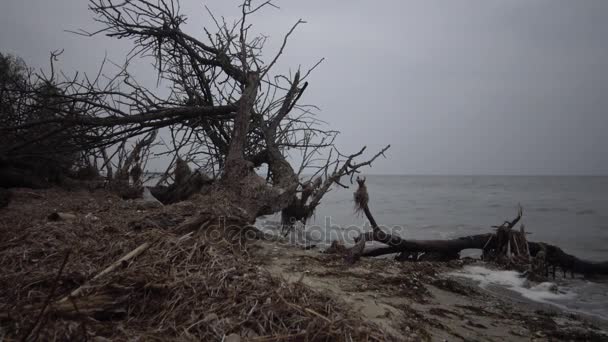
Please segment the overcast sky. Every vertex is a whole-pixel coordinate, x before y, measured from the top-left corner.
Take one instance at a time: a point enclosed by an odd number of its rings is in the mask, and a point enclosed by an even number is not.
[[[253,19],[258,31],[271,36],[276,43],[299,17],[309,22],[295,32],[277,72],[309,66],[324,56],[326,60],[311,77],[303,102],[316,104],[322,109],[320,117],[342,132],[338,144],[344,152],[356,151],[365,143],[371,152],[390,142],[389,158],[375,163],[371,173],[415,174],[608,174],[608,0],[502,0],[334,1],[280,1],[281,10],[270,9]],[[4,0],[0,6],[0,50],[21,56],[32,67],[46,67],[50,50],[65,48],[60,67],[69,72],[76,70],[95,72],[105,53],[116,62],[121,62],[130,42],[97,37],[85,38],[63,31],[96,27],[84,0]],[[200,0],[184,0],[182,9],[190,18],[189,30],[197,35],[208,22]],[[231,17],[238,13],[237,0],[204,1],[215,13]],[[154,88],[156,78],[147,65],[134,65],[135,74],[146,84]],[[277,44],[268,44],[268,56],[274,53]]]

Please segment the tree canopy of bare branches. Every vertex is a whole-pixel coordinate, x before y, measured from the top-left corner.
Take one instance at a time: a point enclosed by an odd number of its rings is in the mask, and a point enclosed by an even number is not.
[[[330,129],[315,115],[316,107],[299,103],[308,85],[308,77],[321,61],[316,62],[307,70],[298,70],[287,75],[273,73],[273,68],[285,50],[292,35],[304,21],[299,19],[287,30],[277,51],[267,57],[263,52],[267,37],[253,34],[251,20],[258,11],[276,7],[271,1],[257,2],[245,0],[239,8],[240,17],[231,23],[207,10],[209,24],[204,26],[200,36],[186,32],[187,17],[182,13],[178,0],[136,0],[119,2],[107,0],[89,0],[89,7],[100,28],[92,32],[81,30],[75,33],[93,37],[101,35],[132,41],[133,47],[126,58],[127,62],[114,76],[108,77],[104,71],[105,61],[96,76],[80,75],[68,76],[54,69],[54,63],[59,53],[51,54],[51,72],[30,75],[23,85],[5,86],[2,91],[25,99],[19,118],[3,124],[0,129],[4,134],[30,131],[44,127],[45,134],[36,134],[4,144],[0,151],[2,157],[19,155],[32,140],[43,140],[69,132],[70,136],[77,138],[76,142],[54,145],[56,149],[65,151],[80,150],[103,160],[102,170],[114,161],[118,152],[111,153],[117,146],[124,149],[127,141],[138,140],[133,148],[139,156],[142,150],[141,141],[147,141],[147,147],[158,144],[155,154],[169,156],[169,170],[176,160],[184,160],[216,178],[216,189],[225,193],[234,192],[236,201],[246,213],[247,222],[258,216],[283,211],[284,225],[310,217],[326,192],[335,184],[342,186],[341,177],[351,177],[384,153],[388,146],[362,163],[354,160],[363,157],[365,147],[353,154],[339,153],[334,144],[338,132]],[[140,85],[129,71],[128,63],[142,58],[154,61],[159,81],[170,85],[170,93],[163,97]],[[140,156],[122,158],[125,173]],[[32,116],[24,114],[46,109],[51,114]],[[40,84],[52,86],[53,91],[41,94]],[[259,177],[255,171],[263,169],[268,170],[266,179]],[[31,100],[43,94],[44,101]],[[299,165],[293,166],[294,160],[300,160]]]

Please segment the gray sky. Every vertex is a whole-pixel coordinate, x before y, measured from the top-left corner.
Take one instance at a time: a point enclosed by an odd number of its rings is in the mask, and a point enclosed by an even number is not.
[[[303,101],[321,106],[320,118],[342,132],[338,144],[344,152],[354,151],[366,143],[371,152],[390,142],[389,159],[376,162],[371,173],[416,174],[608,174],[608,0],[506,0],[314,1],[279,1],[280,10],[270,9],[253,19],[258,31],[272,36],[276,43],[299,17],[309,21],[295,32],[277,71],[309,66],[323,56],[327,59],[312,76]],[[4,0],[0,8],[0,51],[21,55],[30,66],[46,67],[50,50],[65,48],[61,68],[67,71],[80,70],[94,73],[105,53],[119,63],[130,42],[76,36],[63,30],[96,27],[85,0]],[[184,0],[182,8],[190,18],[189,30],[196,34],[208,22],[200,0]],[[237,0],[204,1],[214,12],[230,17],[238,13]],[[133,66],[142,83],[154,87],[156,78],[146,63]],[[277,44],[268,44],[268,57],[275,52]]]

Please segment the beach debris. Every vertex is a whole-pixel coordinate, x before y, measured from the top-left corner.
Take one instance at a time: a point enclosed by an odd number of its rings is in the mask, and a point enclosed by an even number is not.
[[[140,215],[133,209],[121,209],[121,199],[109,203],[105,194],[91,194],[86,191],[73,194],[62,203],[65,212],[75,212],[91,195],[97,202],[86,205],[104,209],[94,214],[101,220],[91,221],[85,230],[78,219],[50,225],[46,223],[46,208],[35,206],[30,212],[32,217],[40,217],[41,221],[33,220],[23,227],[14,225],[23,218],[17,211],[4,213],[0,225],[5,240],[0,251],[4,272],[0,277],[0,304],[3,308],[0,318],[5,339],[22,339],[25,330],[33,326],[56,279],[58,288],[43,313],[38,326],[39,340],[52,340],[54,335],[63,340],[127,340],[138,339],[172,340],[187,339],[218,341],[225,336],[231,338],[269,340],[277,336],[285,336],[289,339],[311,340],[314,336],[323,340],[352,341],[362,340],[379,341],[392,340],[382,329],[367,321],[345,304],[326,294],[314,291],[302,283],[288,283],[266,271],[257,260],[248,257],[247,246],[191,231],[176,235],[172,229],[197,226],[177,224],[192,215],[188,205],[157,209],[146,216],[171,217],[173,228],[150,227],[135,234],[128,223]],[[72,247],[72,256],[57,279],[61,263],[65,246]],[[65,196],[48,191],[50,204]],[[37,260],[23,262],[24,255]],[[198,226],[207,224],[199,221]]]

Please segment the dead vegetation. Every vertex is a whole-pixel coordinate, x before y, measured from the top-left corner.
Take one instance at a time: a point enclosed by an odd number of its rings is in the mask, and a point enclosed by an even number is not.
[[[304,340],[319,341],[384,340],[391,339],[376,326],[365,321],[345,304],[299,283],[289,283],[269,273],[250,258],[247,247],[239,248],[222,239],[210,241],[203,233],[176,234],[169,229],[151,228],[132,230],[129,219],[136,217],[143,219],[152,213],[140,212],[130,203],[104,192],[91,193],[85,192],[72,193],[69,199],[55,191],[36,192],[43,198],[33,198],[26,192],[17,191],[16,199],[8,210],[2,211],[0,231],[3,237],[0,256],[3,272],[0,276],[0,320],[3,334],[10,339],[69,340],[91,339],[96,336],[116,340],[131,340],[138,337],[147,340],[220,340],[232,334],[255,341]],[[152,244],[144,253],[122,263],[114,270],[94,279],[105,268],[147,241]],[[63,212],[75,212],[73,219],[47,221],[48,211],[53,207]],[[171,216],[185,215],[187,210],[176,207]],[[82,289],[77,295],[67,296],[75,289]],[[32,215],[25,217],[20,215],[30,210]]]

